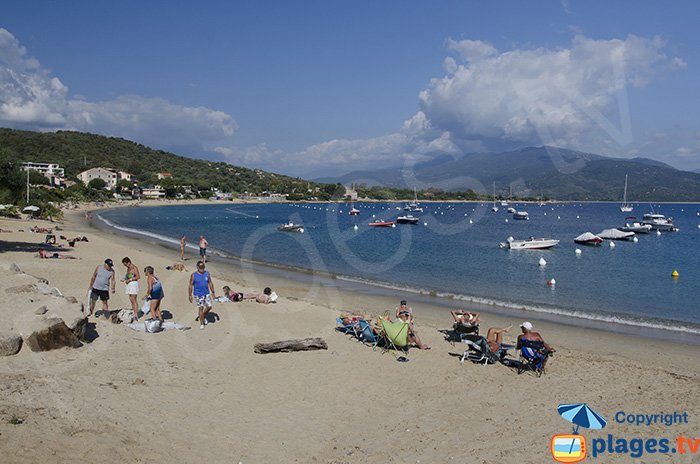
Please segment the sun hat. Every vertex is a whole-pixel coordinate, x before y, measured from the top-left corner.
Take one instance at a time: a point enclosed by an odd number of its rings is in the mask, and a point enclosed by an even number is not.
[[[532,330],[533,328],[533,327],[532,323],[526,321],[521,324],[520,327],[525,329],[528,330]]]

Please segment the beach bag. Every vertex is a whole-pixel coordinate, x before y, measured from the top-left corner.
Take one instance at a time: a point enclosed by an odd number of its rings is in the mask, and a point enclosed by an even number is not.
[[[128,309],[121,309],[115,316],[117,324],[118,323],[124,323],[128,324],[133,322],[134,318],[134,315],[132,310]]]
[[[158,319],[148,319],[144,321],[144,324],[146,332],[150,333],[154,333],[159,332],[163,330],[162,326],[162,322]]]
[[[140,310],[141,313],[144,314],[149,314],[150,312],[150,299],[146,299],[143,304]]]
[[[243,293],[240,293],[234,292],[232,296],[232,301],[234,302],[238,302],[243,300]]]

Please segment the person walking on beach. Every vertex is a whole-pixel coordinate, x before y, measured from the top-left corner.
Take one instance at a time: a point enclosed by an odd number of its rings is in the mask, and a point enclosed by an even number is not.
[[[206,263],[206,256],[208,244],[208,242],[203,235],[200,235],[199,242],[200,256],[203,263]]]
[[[140,274],[138,269],[131,261],[129,257],[123,257],[122,262],[126,268],[126,272],[123,281],[126,285],[126,293],[129,298],[134,316],[138,321],[138,313],[139,309],[137,300],[139,291],[139,284]]]
[[[151,266],[147,266],[143,269],[147,279],[148,290],[147,290],[146,299],[150,301],[150,319],[157,319],[163,322],[163,318],[160,309],[161,300],[164,298],[164,294],[161,282],[154,276],[154,268]]]
[[[184,261],[184,255],[186,243],[186,239],[187,239],[186,235],[183,234],[181,237],[180,242],[180,260],[183,261]]]
[[[212,308],[212,301],[215,296],[214,284],[209,273],[205,268],[205,264],[202,260],[197,263],[197,270],[191,276],[189,282],[188,295],[190,303],[196,300],[196,305],[198,309],[198,315],[197,319],[200,323],[200,329],[203,329],[208,323],[206,317],[208,313]]]
[[[89,286],[90,295],[89,310],[89,315],[93,316],[95,304],[98,298],[102,301],[103,312],[109,311],[109,307],[108,303],[109,297],[109,290],[111,285],[111,293],[115,292],[116,279],[112,260],[108,258],[104,262],[104,264],[97,266],[91,278]]]

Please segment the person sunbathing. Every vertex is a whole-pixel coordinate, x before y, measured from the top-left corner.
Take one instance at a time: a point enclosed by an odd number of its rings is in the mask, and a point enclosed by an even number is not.
[[[487,334],[486,339],[490,349],[494,354],[499,352],[502,348],[502,344],[503,334],[509,332],[513,325],[501,328],[489,328]]]
[[[456,323],[462,324],[469,327],[478,326],[480,323],[480,313],[474,312],[470,312],[459,309],[461,310],[450,311]]]
[[[243,300],[254,300],[259,303],[264,304],[275,303],[277,299],[277,295],[273,292],[270,287],[266,287],[262,292],[257,294],[255,293],[249,293],[243,294]]]
[[[399,314],[398,317],[397,322],[409,323],[408,341],[422,350],[427,350],[431,349],[431,347],[423,343],[415,330],[413,317],[411,313],[406,311],[402,312],[397,312]]]
[[[62,255],[56,252],[51,253],[47,253],[46,251],[42,249],[37,254],[39,258],[46,259],[77,259],[76,257],[67,255]]]
[[[223,296],[217,297],[215,300],[218,302],[235,302],[242,301],[244,294],[238,292],[232,291],[229,286],[223,286],[223,292],[224,292]]]

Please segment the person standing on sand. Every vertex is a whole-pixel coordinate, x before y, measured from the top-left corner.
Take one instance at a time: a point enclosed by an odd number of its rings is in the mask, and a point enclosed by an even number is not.
[[[160,309],[161,300],[164,298],[164,294],[161,282],[154,276],[154,268],[151,266],[147,266],[143,269],[146,276],[148,288],[146,298],[150,303],[150,319],[158,319],[163,323],[163,318]]]
[[[110,283],[111,285],[111,292],[115,294],[115,288],[116,282],[115,273],[113,269],[113,261],[108,258],[103,262],[105,263],[96,267],[89,284],[90,298],[89,316],[93,316],[95,304],[98,298],[102,301],[103,311],[108,311],[110,306],[108,306]]]
[[[138,269],[131,261],[129,257],[123,257],[122,262],[126,268],[126,272],[123,281],[126,285],[126,293],[129,298],[134,316],[138,321],[138,313],[139,309],[137,300],[139,291],[139,284],[140,274]]]
[[[186,235],[183,234],[180,240],[180,260],[183,261],[184,259],[184,254],[186,243],[186,239],[187,239]]]
[[[203,329],[208,323],[206,317],[208,313],[212,308],[212,301],[215,296],[214,285],[209,272],[205,270],[205,264],[202,260],[197,263],[197,270],[191,276],[189,281],[188,296],[190,303],[193,303],[195,299],[198,310],[198,316],[196,320],[200,321],[200,329]]]
[[[206,263],[206,255],[208,244],[208,242],[203,235],[200,235],[199,242],[200,256],[202,260],[203,263]]]

